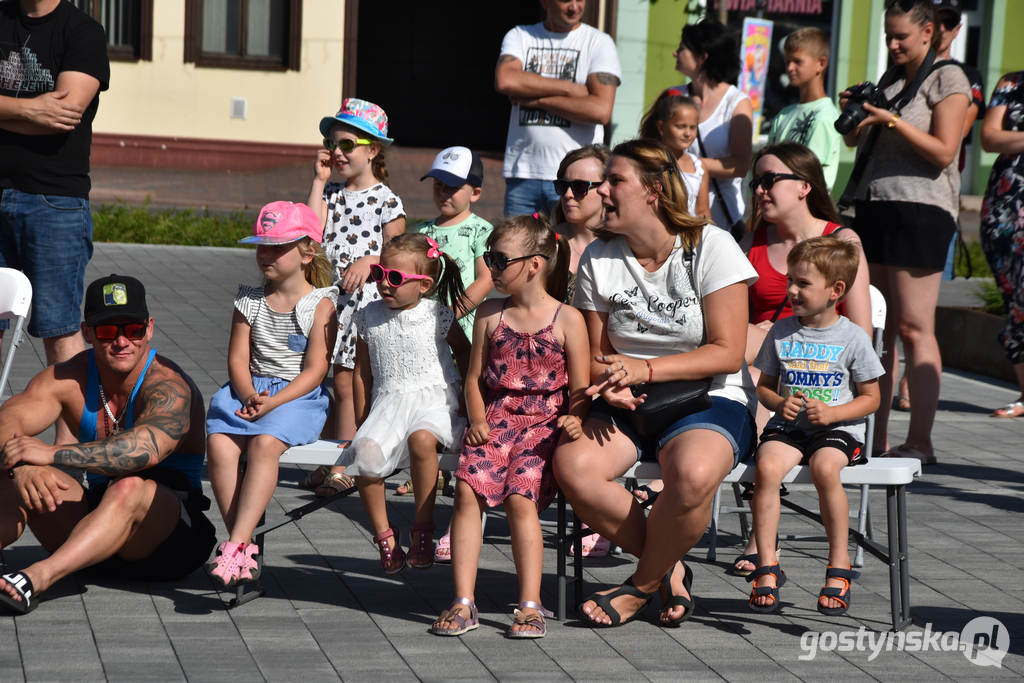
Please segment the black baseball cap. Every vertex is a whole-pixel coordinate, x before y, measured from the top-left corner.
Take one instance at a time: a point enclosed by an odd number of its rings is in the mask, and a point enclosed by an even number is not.
[[[114,319],[123,318],[141,321],[149,319],[144,287],[140,281],[130,276],[112,274],[106,277],[98,279],[89,284],[85,293],[84,308],[84,320],[87,325],[94,326]]]

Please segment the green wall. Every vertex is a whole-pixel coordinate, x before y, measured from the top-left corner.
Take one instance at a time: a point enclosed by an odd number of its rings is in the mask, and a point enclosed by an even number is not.
[[[678,45],[682,28],[687,21],[688,16],[686,10],[689,0],[657,0],[649,4],[648,27],[647,63],[645,83],[645,100],[648,106],[664,88],[679,84],[686,79],[675,70],[675,61],[673,54]]]

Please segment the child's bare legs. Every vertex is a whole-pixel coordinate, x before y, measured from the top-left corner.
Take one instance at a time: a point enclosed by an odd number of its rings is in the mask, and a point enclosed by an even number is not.
[[[461,479],[457,479],[451,533],[451,549],[454,585],[456,598],[464,597],[475,603],[475,584],[482,543],[482,514],[485,509],[484,499],[477,495],[470,485]],[[460,613],[466,619],[471,617],[468,605],[454,604],[434,622],[434,628],[449,629],[458,627],[451,617]]]
[[[333,433],[335,439],[342,441],[350,441],[355,435],[357,428],[356,424],[353,394],[353,379],[354,371],[337,364],[333,366],[333,387],[335,400]],[[326,486],[322,481],[315,491],[319,495],[329,495],[337,492],[333,488]],[[346,468],[342,466],[334,466],[330,471],[334,474],[343,474]]]
[[[536,503],[518,494],[512,494],[507,497],[504,504],[510,528],[512,550],[520,589],[519,603],[530,601],[541,604],[540,591],[543,566],[543,538]],[[511,626],[511,632],[526,631],[536,631],[540,629],[530,624],[516,623]],[[538,612],[533,608],[522,608],[523,612],[530,614]]]
[[[251,543],[252,535],[273,495],[278,479],[279,459],[288,446],[271,435],[262,434],[249,438],[247,446],[247,462],[245,474],[241,482],[233,522],[229,528],[231,543]]]
[[[800,462],[802,455],[796,448],[778,441],[767,441],[760,445],[757,452],[755,482],[751,506],[753,521],[754,536],[758,549],[758,567],[773,566],[778,562],[775,544],[778,528],[781,503],[779,491],[782,480],[789,471]],[[759,586],[776,587],[776,575],[767,574],[758,579]],[[765,606],[771,605],[772,597],[765,595],[754,597],[754,604]]]
[[[208,435],[207,442],[207,468],[214,496],[226,527],[230,531],[234,525],[240,486],[240,458],[248,437],[218,433]]]
[[[438,441],[430,431],[418,430],[410,435],[407,440],[410,456],[411,478],[413,482],[415,511],[414,519],[417,526],[433,526],[434,509],[439,466],[437,451]]]
[[[845,490],[840,482],[840,470],[850,462],[847,456],[840,450],[833,448],[821,448],[813,453],[809,463],[812,480],[818,492],[820,510],[829,545],[829,564],[835,568],[848,569],[850,565],[848,545],[849,521],[849,504]],[[842,603],[833,598],[820,598],[820,604],[827,608],[843,608]],[[829,578],[826,582],[826,587],[844,588],[847,584],[844,580],[837,578]]]
[[[390,528],[386,505],[386,490],[383,478],[356,476],[355,480],[360,498],[368,517],[370,525],[376,537]],[[397,538],[392,540],[391,546],[394,547],[397,543]]]

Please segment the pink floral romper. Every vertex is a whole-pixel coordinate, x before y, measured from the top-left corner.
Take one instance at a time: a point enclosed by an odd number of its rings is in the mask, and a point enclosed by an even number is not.
[[[511,494],[519,494],[535,502],[539,511],[545,509],[556,496],[550,460],[561,433],[555,422],[565,412],[568,401],[565,351],[554,335],[554,323],[561,309],[560,305],[550,325],[535,333],[519,333],[504,323],[503,312],[489,342],[488,362],[485,371],[485,393],[486,417],[490,430],[490,442],[478,447],[464,446],[456,476],[466,482],[492,507],[499,505]]]

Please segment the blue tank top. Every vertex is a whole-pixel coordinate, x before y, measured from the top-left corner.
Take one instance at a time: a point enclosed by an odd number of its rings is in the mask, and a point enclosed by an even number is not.
[[[95,362],[95,351],[89,348],[88,358],[87,385],[85,395],[85,405],[78,431],[79,442],[84,443],[97,440],[97,422],[99,410],[99,386],[98,369]],[[155,466],[181,472],[195,488],[201,488],[200,475],[204,454],[190,454],[175,452]],[[125,429],[131,429],[134,424],[134,401],[157,351],[151,348],[143,369],[128,399],[128,407],[125,412],[126,422]],[[88,472],[86,476],[90,487],[103,485],[111,479],[106,475]]]

